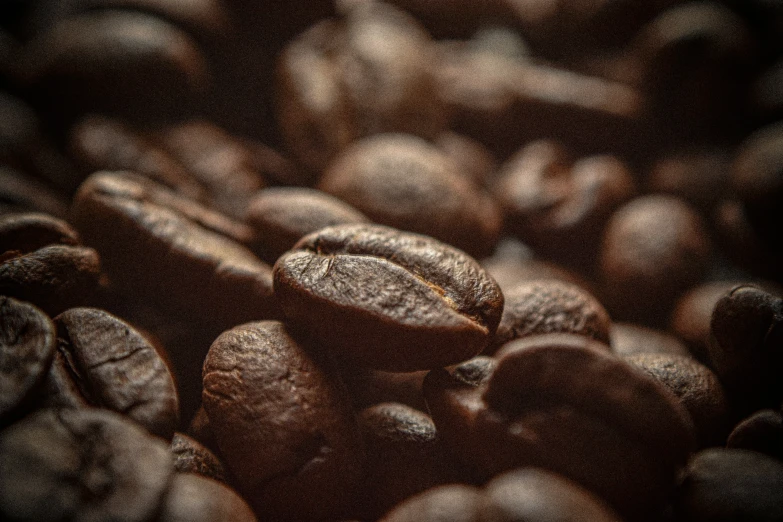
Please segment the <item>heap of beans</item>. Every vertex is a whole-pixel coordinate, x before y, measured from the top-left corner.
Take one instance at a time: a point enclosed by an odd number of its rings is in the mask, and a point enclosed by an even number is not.
[[[783,3],[767,0],[653,1],[459,0],[6,0],[0,3],[0,521],[277,522],[767,522],[783,520],[783,239],[783,78]]]

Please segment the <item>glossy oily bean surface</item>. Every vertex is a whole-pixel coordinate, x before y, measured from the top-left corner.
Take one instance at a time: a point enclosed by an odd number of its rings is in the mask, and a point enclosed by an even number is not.
[[[503,298],[498,286],[476,261],[460,251],[427,237],[372,225],[344,225],[324,229],[302,239],[293,250],[279,259],[275,266],[275,293],[288,319],[308,330],[342,356],[347,356],[360,364],[384,370],[409,371],[433,368],[461,361],[478,353],[487,345],[497,327],[503,307]]]

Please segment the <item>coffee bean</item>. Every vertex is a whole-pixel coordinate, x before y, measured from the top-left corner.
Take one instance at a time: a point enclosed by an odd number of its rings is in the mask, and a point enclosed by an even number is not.
[[[277,315],[272,296],[271,270],[248,250],[229,238],[205,227],[198,221],[174,207],[162,204],[157,195],[163,188],[152,190],[120,174],[96,173],[83,184],[74,202],[73,219],[88,244],[95,245],[102,255],[106,269],[113,281],[126,292],[178,310],[212,324],[227,327],[248,320]],[[194,203],[194,212],[203,216],[207,214]]]
[[[612,351],[621,358],[641,354],[657,354],[690,357],[691,355],[687,347],[677,337],[662,331],[630,323],[612,323],[610,331],[610,335]]]
[[[366,223],[370,220],[356,209],[338,199],[323,192],[307,188],[285,187],[272,187],[258,192],[249,203],[246,221],[254,232],[253,249],[262,259],[273,264],[283,253],[292,248],[297,241],[304,236],[325,227],[341,224]]]
[[[555,280],[538,280],[521,284],[504,293],[505,304],[501,320],[490,348],[493,352],[512,340],[546,333],[568,333],[586,336],[609,345],[611,320],[602,305],[592,296],[575,285]]]
[[[771,521],[783,519],[783,504],[779,493],[783,487],[783,462],[752,451],[736,449],[716,449],[703,450],[690,461],[677,497],[675,512],[678,520],[691,521],[741,520],[751,522]]]
[[[360,367],[353,364],[348,363],[340,366],[340,375],[353,400],[354,408],[359,410],[376,404],[390,402],[401,403],[423,412],[428,410],[423,396],[422,385],[428,371],[404,372],[406,373],[389,372]]]
[[[686,201],[699,209],[709,211],[724,197],[727,191],[730,166],[730,158],[723,150],[703,149],[687,149],[667,154],[657,160],[650,170],[647,181],[648,189],[652,192],[659,192],[674,195]]]
[[[783,461],[783,415],[780,410],[767,409],[758,411],[738,424],[730,434],[726,444],[727,448],[745,449],[760,452]]]
[[[437,94],[432,67],[434,55],[430,37],[417,21],[404,12],[382,2],[345,2],[341,19],[324,20],[290,42],[279,58],[277,73],[278,123],[288,146],[298,161],[317,176],[344,147],[356,139],[382,132],[400,132],[433,139],[445,126],[446,115]]]
[[[43,312],[28,303],[24,303],[4,296],[0,296],[0,422],[5,421],[27,398],[30,394],[43,380],[53,357],[56,336],[53,323]]]
[[[730,408],[722,386],[716,375],[709,369],[688,356],[646,353],[624,357],[627,362],[643,371],[665,386],[674,394],[689,413],[695,425],[700,446],[704,447],[724,444],[730,425]]]
[[[347,357],[364,366],[393,371],[414,371],[452,364],[473,356],[485,348],[496,330],[503,307],[503,297],[497,285],[476,262],[462,252],[430,238],[375,225],[342,225],[321,230],[302,239],[294,249],[280,258],[274,268],[275,294],[290,322],[302,326],[320,341],[333,348],[340,357]]]
[[[464,485],[453,484],[436,487],[420,494],[399,505],[380,519],[381,522],[476,522],[481,514],[483,499],[481,491],[477,488]]]
[[[339,154],[325,172],[318,185],[320,189],[349,203],[377,223],[431,236],[478,256],[489,253],[497,240],[501,224],[501,216],[493,200],[482,190],[456,171],[460,168],[434,146],[419,138],[401,134],[380,134],[356,142]]]
[[[661,195],[649,195],[632,200],[614,213],[605,228],[598,267],[606,296],[605,301],[611,313],[621,319],[636,319],[643,323],[663,322],[678,295],[699,281],[705,272],[710,250],[710,241],[699,215],[688,205],[677,198]]]
[[[744,285],[736,287],[722,297],[715,306],[711,321],[711,333],[715,341],[708,345],[710,362],[726,388],[732,400],[741,403],[740,409],[748,412],[765,407],[778,406],[783,398],[783,388],[780,377],[783,366],[783,337],[783,299],[754,286]]]
[[[28,253],[50,245],[57,244],[74,246],[79,244],[79,235],[68,223],[49,215],[37,213],[0,214],[0,252],[6,253],[12,251],[23,253]]]
[[[207,448],[192,438],[182,433],[175,433],[172,440],[170,447],[171,452],[174,458],[174,468],[177,473],[191,473],[196,474],[221,482],[227,482],[226,471],[221,461]]]
[[[457,171],[465,176],[477,186],[487,186],[490,177],[494,175],[497,168],[497,161],[489,150],[479,142],[471,138],[448,130],[438,135],[435,141],[436,146],[459,167]]]
[[[87,403],[92,405],[122,413],[137,422],[153,434],[170,439],[179,421],[179,402],[174,382],[170,371],[153,346],[140,334],[128,324],[104,311],[90,308],[75,308],[67,311],[55,318],[58,338],[58,350],[62,356],[55,364],[65,364],[65,369]]]
[[[429,416],[417,410],[398,403],[382,403],[367,408],[357,415],[367,456],[362,484],[358,497],[359,509],[363,519],[376,519],[402,501],[414,495],[441,484],[454,483],[464,479],[450,456],[446,452],[439,438],[434,424]]]
[[[58,217],[64,217],[68,211],[68,205],[65,198],[37,180],[16,170],[10,169],[5,166],[0,166],[0,214],[27,212],[37,212],[49,214]]]
[[[350,408],[350,402],[342,385],[323,363],[312,358],[291,336],[282,322],[266,321],[238,326],[224,333],[215,340],[205,360],[203,401],[215,439],[239,489],[260,517],[287,520],[319,519],[336,515],[347,508],[352,492],[360,476],[363,455],[356,421]]]
[[[15,424],[0,434],[0,518],[8,520],[37,520],[44,521],[67,520],[94,521],[105,520],[148,521],[158,512],[173,473],[173,466],[165,442],[149,434],[137,425],[114,413],[96,409],[43,410]]]
[[[248,505],[237,493],[224,484],[200,475],[185,473],[176,473],[172,481],[164,500],[161,513],[155,518],[155,522],[255,522],[257,519]]]

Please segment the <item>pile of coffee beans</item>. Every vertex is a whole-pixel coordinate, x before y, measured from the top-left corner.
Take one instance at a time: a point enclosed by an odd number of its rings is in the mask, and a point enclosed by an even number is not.
[[[0,3],[0,521],[222,522],[780,522],[783,518],[783,239],[778,224],[783,218],[783,3],[767,0],[679,0],[566,2],[554,0],[5,0]]]

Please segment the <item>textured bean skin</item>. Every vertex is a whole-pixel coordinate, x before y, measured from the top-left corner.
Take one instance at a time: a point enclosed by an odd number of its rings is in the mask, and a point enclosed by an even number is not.
[[[359,477],[363,455],[356,422],[350,407],[350,402],[341,384],[325,366],[311,357],[291,336],[283,324],[275,321],[265,321],[237,326],[218,337],[211,347],[204,364],[204,389],[202,398],[218,447],[240,490],[260,517],[285,520],[318,519],[335,515],[346,508]]]
[[[281,257],[274,267],[275,293],[288,319],[302,326],[343,356],[347,356],[361,364],[383,370],[410,371],[433,368],[454,363],[477,354],[486,346],[497,327],[503,306],[503,297],[497,284],[476,262],[460,251],[426,237],[371,225],[345,225],[325,229],[303,238],[292,251]]]

